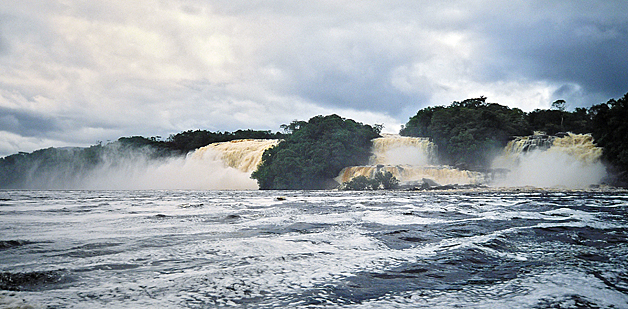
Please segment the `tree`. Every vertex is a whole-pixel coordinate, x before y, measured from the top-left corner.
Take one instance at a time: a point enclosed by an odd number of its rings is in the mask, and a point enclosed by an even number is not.
[[[557,100],[552,103],[551,106],[553,108],[560,111],[565,111],[566,107],[566,101],[561,99],[559,100]]]
[[[495,103],[487,103],[485,97],[465,99],[461,102],[454,102],[448,107],[439,106],[426,108],[418,111],[416,115],[409,120],[400,132],[401,135],[410,136],[428,137],[437,145],[439,158],[442,163],[480,169],[486,168],[491,164],[492,154],[503,148],[511,137],[515,135],[527,135],[531,133],[524,111],[516,108],[512,109]]]
[[[271,133],[269,130],[265,131],[246,129],[248,130],[238,130],[234,132],[213,132],[205,130],[189,130],[176,134],[170,135],[166,142],[163,142],[160,146],[179,152],[181,154],[186,154],[191,151],[208,145],[212,143],[223,142],[241,139],[281,139],[284,135],[280,133]]]
[[[370,154],[371,140],[379,135],[378,129],[335,115],[313,117],[307,122],[294,121],[289,125],[281,127],[292,133],[276,146],[265,151],[262,157],[262,162],[256,171],[252,173],[251,177],[257,180],[260,189],[321,189],[328,188],[330,180],[337,176],[344,167],[367,164]]]
[[[560,111],[561,117],[561,129],[565,128],[564,127],[563,124],[564,116],[564,112],[566,108],[566,103],[565,101],[561,99],[562,100],[557,100],[552,103],[551,106],[553,108],[559,111]]]
[[[288,125],[284,124],[280,125],[280,127],[284,132],[286,134],[291,134],[307,124],[307,122],[303,121],[294,120],[289,124]]]
[[[587,133],[591,133],[591,116],[585,108],[577,108],[572,112],[562,112],[558,110],[545,110],[537,109],[526,114],[527,121],[533,131],[542,131],[550,135],[560,132]]]
[[[592,106],[589,110],[592,120],[593,136],[598,146],[603,147],[603,157],[606,162],[610,163],[612,170],[617,176],[624,186],[628,183],[628,92],[623,97],[617,100],[612,99],[607,102]]]
[[[373,175],[373,178],[369,178],[363,175],[354,177],[351,180],[344,183],[340,186],[340,190],[351,190],[355,191],[372,190],[386,189],[387,190],[395,189],[399,187],[399,181],[389,170],[384,173],[379,171]]]

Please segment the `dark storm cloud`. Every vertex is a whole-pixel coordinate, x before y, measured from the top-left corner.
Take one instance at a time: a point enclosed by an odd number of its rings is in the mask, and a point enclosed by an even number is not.
[[[337,106],[362,110],[368,110],[395,114],[399,112],[402,106],[416,99],[414,95],[409,95],[394,88],[390,82],[391,72],[396,67],[404,63],[399,59],[385,59],[389,57],[371,51],[370,59],[353,59],[348,56],[340,57],[332,56],[338,60],[323,61],[310,64],[311,74],[301,74],[294,82],[296,93],[300,96],[327,106]],[[361,52],[368,54],[369,50],[365,47]]]
[[[387,80],[388,71],[380,72],[387,75],[367,78],[366,76],[357,76],[340,72],[326,72],[314,79],[303,81],[304,87],[300,89],[300,95],[314,101],[319,102],[327,106],[338,106],[347,108],[362,109],[389,113],[394,115],[398,113],[404,105],[411,101],[416,100],[415,96],[408,95],[401,93],[390,85]]]
[[[21,111],[17,111],[0,107],[0,131],[4,131],[23,136],[31,137],[32,136],[42,136],[52,131],[58,130],[59,128],[55,120],[48,117],[29,113]]]
[[[579,24],[570,24],[557,33],[547,33],[548,28],[536,29],[531,29],[536,35],[526,37],[522,40],[514,42],[501,42],[500,45],[509,44],[517,44],[520,48],[512,53],[518,63],[531,65],[527,70],[530,77],[544,78],[559,81],[571,81],[582,85],[586,90],[604,93],[610,96],[618,96],[627,90],[628,80],[628,63],[625,51],[628,51],[628,23],[616,25],[607,25],[588,22]],[[579,34],[578,30],[599,33],[592,37],[587,34]]]
[[[487,67],[494,70],[485,74],[498,79],[513,73],[531,79],[552,81],[557,84],[569,83],[559,87],[555,93],[556,98],[578,91],[582,94],[594,94],[607,99],[621,96],[628,91],[628,27],[628,1],[589,1],[551,2],[529,5],[522,16],[515,12],[501,16],[494,16],[493,22],[483,22],[478,25],[478,30],[486,36],[488,48],[493,49],[490,54],[496,57],[487,61]],[[600,102],[582,102],[589,105]]]
[[[625,57],[628,50],[628,22],[615,25],[607,25],[600,23],[588,21],[571,25],[576,30],[565,29],[564,37],[554,39],[551,43],[543,47],[529,46],[524,52],[523,57],[532,59],[536,62],[537,76],[550,79],[572,81],[581,85],[588,91],[604,93],[611,97],[617,97],[628,91],[628,62]]]

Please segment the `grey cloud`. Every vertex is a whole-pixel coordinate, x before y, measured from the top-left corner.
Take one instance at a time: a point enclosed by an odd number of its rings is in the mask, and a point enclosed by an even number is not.
[[[558,88],[552,95],[553,98],[558,99],[563,98],[567,96],[569,96],[578,91],[579,91],[575,85],[571,84],[565,84]]]
[[[580,98],[579,105],[598,103],[597,99],[621,96],[628,88],[628,64],[625,60],[628,44],[626,21],[621,18],[625,1],[606,1],[601,12],[586,5],[568,1],[546,2],[509,3],[486,1],[473,6],[461,2],[444,4],[440,3],[393,1],[388,7],[372,3],[361,8],[345,7],[324,11],[325,17],[307,15],[295,8],[271,10],[276,22],[280,23],[293,17],[306,19],[295,33],[275,35],[283,38],[278,45],[264,46],[262,54],[276,55],[268,61],[288,72],[290,79],[283,81],[293,93],[326,106],[348,107],[386,113],[402,118],[403,107],[412,106],[422,107],[428,104],[446,104],[450,102],[430,102],[430,87],[407,93],[391,87],[389,78],[394,69],[400,66],[408,66],[439,54],[429,45],[439,40],[438,33],[456,32],[466,34],[472,45],[467,59],[451,59],[464,67],[452,73],[451,79],[470,80],[479,83],[506,81],[545,81],[553,85],[569,85],[573,90],[562,94]],[[251,15],[255,7],[244,8],[231,6],[229,13],[234,14],[242,10]],[[511,89],[490,89],[496,92],[507,92]],[[311,28],[314,21],[319,21],[317,27]],[[354,9],[363,14],[356,16]]]
[[[8,43],[5,38],[2,32],[2,30],[0,27],[0,56],[7,55],[9,52],[9,47]],[[1,19],[1,15],[0,17]]]
[[[10,18],[10,16],[5,14],[0,14],[0,56],[3,56],[9,54],[9,44],[5,34],[6,30],[3,28],[5,28],[6,20]]]
[[[23,111],[17,111],[6,108],[0,107],[0,131],[5,131],[24,136],[42,136],[51,131],[58,130],[59,126],[55,120],[49,117],[28,113]]]
[[[385,112],[391,114],[396,114],[405,105],[415,99],[414,97],[401,93],[390,85],[388,78],[389,73],[393,68],[385,66],[374,68],[376,72],[371,72],[379,76],[361,76],[359,72],[352,73],[338,72],[325,72],[312,79],[306,80],[301,80],[303,87],[299,89],[301,95],[311,100],[318,102],[327,106],[338,106],[356,109],[361,109]]]
[[[440,105],[484,94],[487,90],[512,100],[502,104],[550,104],[551,100],[564,99],[573,106],[595,104],[628,92],[628,26],[626,1],[443,1],[272,1],[183,0],[161,2],[151,10],[145,10],[144,4],[121,1],[95,2],[40,2],[29,7],[19,4],[0,4],[0,44],[0,65],[4,70],[0,78],[0,129],[23,136],[43,136],[62,141],[105,140],[134,134],[163,135],[189,129],[231,130],[253,126],[257,129],[277,129],[281,123],[315,116],[307,113],[357,111],[391,117],[401,124],[426,105]],[[44,104],[49,113],[27,112],[38,104]],[[45,104],[25,99],[37,96],[46,98]],[[495,87],[517,87],[521,89],[499,89]],[[535,95],[542,98],[529,103]],[[16,92],[23,98],[12,98]]]
[[[522,58],[527,59],[535,63],[535,77],[577,82],[585,87],[590,91],[596,91],[613,95],[618,95],[627,90],[628,80],[628,64],[625,53],[628,49],[628,23],[624,24],[613,27],[617,34],[616,36],[607,38],[582,38],[571,32],[565,31],[565,37],[554,37],[543,45],[536,45],[530,44],[522,50]],[[588,25],[578,27],[606,28],[605,25]]]
[[[608,98],[622,96],[628,89],[628,63],[626,59],[628,48],[628,22],[625,18],[625,13],[628,8],[625,1],[602,1],[598,2],[563,2],[559,5],[549,1],[547,5],[537,4],[536,9],[528,12],[527,20],[524,15],[509,21],[507,14],[491,22],[480,23],[480,31],[488,42],[491,58],[482,60],[487,64],[483,67],[492,71],[485,72],[485,77],[499,79],[509,75],[518,75],[530,80],[548,80],[559,84],[566,83],[581,85],[583,95],[592,94]],[[594,104],[600,102],[588,102]]]
[[[424,48],[419,40],[411,41],[412,33],[403,33],[402,25],[386,25],[386,21],[346,21],[339,15],[334,17],[328,17],[330,25],[324,25],[311,31],[307,27],[296,33],[279,35],[284,37],[278,40],[279,45],[263,46],[262,54],[269,55],[264,60],[267,64],[280,68],[289,77],[272,86],[328,107],[337,107],[380,112],[395,115],[405,106],[425,97],[420,95],[404,93],[393,87],[390,80],[392,72],[399,67],[421,58]]]

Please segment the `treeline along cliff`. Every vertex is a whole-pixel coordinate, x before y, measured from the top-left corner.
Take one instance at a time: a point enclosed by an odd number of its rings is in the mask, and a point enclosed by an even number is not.
[[[541,131],[549,135],[560,135],[566,132],[579,133],[590,133],[598,146],[603,148],[603,159],[608,167],[613,182],[625,186],[628,179],[628,93],[619,99],[612,99],[605,103],[594,105],[587,109],[578,107],[573,111],[565,111],[565,101],[559,100],[553,103],[553,109],[543,110],[538,109],[528,113],[516,108],[511,108],[495,103],[487,103],[485,97],[469,99],[446,106],[427,107],[418,111],[401,130],[400,134],[405,136],[428,137],[438,146],[438,154],[441,163],[462,167],[466,169],[480,170],[488,168],[494,156],[515,136],[523,136]]]
[[[190,152],[213,143],[244,139],[276,139],[281,140],[277,145],[265,151],[259,166],[252,174],[261,189],[325,189],[334,185],[331,181],[345,167],[365,164],[369,157],[373,139],[380,136],[381,125],[367,125],[335,115],[313,117],[307,121],[297,121],[281,126],[283,133],[274,133],[270,131],[240,130],[233,132],[212,132],[204,130],[192,130],[174,134],[167,138],[134,136],[121,138],[116,141],[105,144],[101,143],[87,148],[48,148],[29,153],[20,153],[0,158],[0,188],[36,188],[63,179],[78,179],[97,168],[110,167],[115,168],[119,162],[133,160],[153,161],[185,156]],[[584,108],[566,111],[566,102],[559,100],[553,103],[551,109],[528,112],[494,103],[488,103],[486,97],[474,98],[452,103],[448,106],[437,106],[421,109],[401,128],[400,135],[429,138],[437,147],[438,162],[459,168],[480,171],[488,169],[493,158],[513,137],[529,135],[536,131],[541,131],[548,135],[560,135],[566,132],[591,134],[598,147],[603,147],[603,159],[608,168],[611,184],[627,186],[628,181],[628,93],[621,98]]]

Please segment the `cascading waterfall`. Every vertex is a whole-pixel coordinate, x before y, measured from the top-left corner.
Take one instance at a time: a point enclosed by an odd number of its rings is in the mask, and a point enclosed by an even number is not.
[[[115,167],[110,164],[104,164],[90,174],[78,184],[71,185],[73,188],[98,189],[192,189],[209,190],[213,189],[224,190],[249,190],[258,188],[257,182],[250,178],[250,174],[259,165],[263,152],[267,149],[277,144],[279,140],[264,140],[248,139],[217,143],[200,148],[184,157],[169,158],[159,161],[153,161],[141,156],[135,157],[131,160],[126,160],[115,157],[108,161],[116,161]]]
[[[458,184],[479,184],[484,182],[484,177],[482,173],[452,168],[448,166],[437,165],[436,159],[437,147],[428,138],[414,137],[404,137],[399,135],[385,134],[384,136],[373,140],[373,153],[368,166],[354,166],[343,169],[335,180],[340,183],[346,182],[357,176],[365,176],[371,178],[378,172],[390,172],[400,181],[401,185],[418,185],[423,183],[423,179],[429,179],[441,185]]]
[[[413,137],[406,137],[398,135],[386,134],[383,137],[374,139],[372,150],[373,154],[370,159],[369,165],[402,165],[425,166],[436,162],[436,157],[437,149],[436,145],[427,138]]]
[[[261,162],[262,156],[264,151],[278,144],[279,140],[243,139],[226,142],[216,143],[200,148],[192,154],[192,159],[201,160],[220,160],[229,167],[233,168],[246,173],[250,173],[254,171]]]
[[[401,185],[410,187],[460,184],[486,184],[491,177],[490,184],[496,186],[521,186],[583,188],[600,183],[606,175],[605,166],[599,161],[603,150],[595,145],[590,134],[568,134],[562,137],[536,135],[517,138],[508,143],[502,154],[492,162],[492,173],[487,174],[437,165],[437,148],[429,139],[388,134],[373,140],[372,154],[369,164],[364,166],[353,166],[343,169],[335,179],[340,184],[358,176],[373,178],[377,172],[390,172],[399,180]],[[260,163],[264,151],[278,144],[280,140],[262,140],[246,139],[212,144],[198,149],[184,157],[171,157],[155,159],[148,147],[130,153],[120,152],[113,148],[103,154],[99,165],[91,169],[80,170],[73,174],[62,168],[47,171],[39,178],[29,182],[30,188],[43,189],[221,189],[258,189],[258,184],[250,176]]]
[[[451,184],[476,184],[481,182],[485,179],[481,173],[455,169],[445,166],[436,165],[436,146],[426,138],[406,137],[388,134],[373,140],[372,155],[368,166],[357,166],[345,168],[335,180],[340,183],[347,181],[354,177],[362,175],[372,177],[378,171],[384,172],[389,171],[404,184],[420,183],[426,177],[442,185]],[[212,162],[222,162],[229,169],[235,169],[244,174],[248,177],[260,164],[262,155],[265,150],[276,145],[279,140],[237,140],[229,142],[216,143],[198,149],[187,158],[188,164],[195,162],[204,162],[208,165]],[[247,183],[254,181],[240,177],[239,181]]]
[[[525,186],[548,187],[583,188],[593,185],[599,184],[606,175],[606,170],[600,160],[602,152],[602,148],[596,146],[590,134],[575,134],[569,133],[562,137],[549,136],[538,134],[531,136],[519,137],[509,142],[505,148],[502,155],[497,157],[492,164],[492,169],[505,171],[504,176],[495,180],[493,185],[502,186]]]

